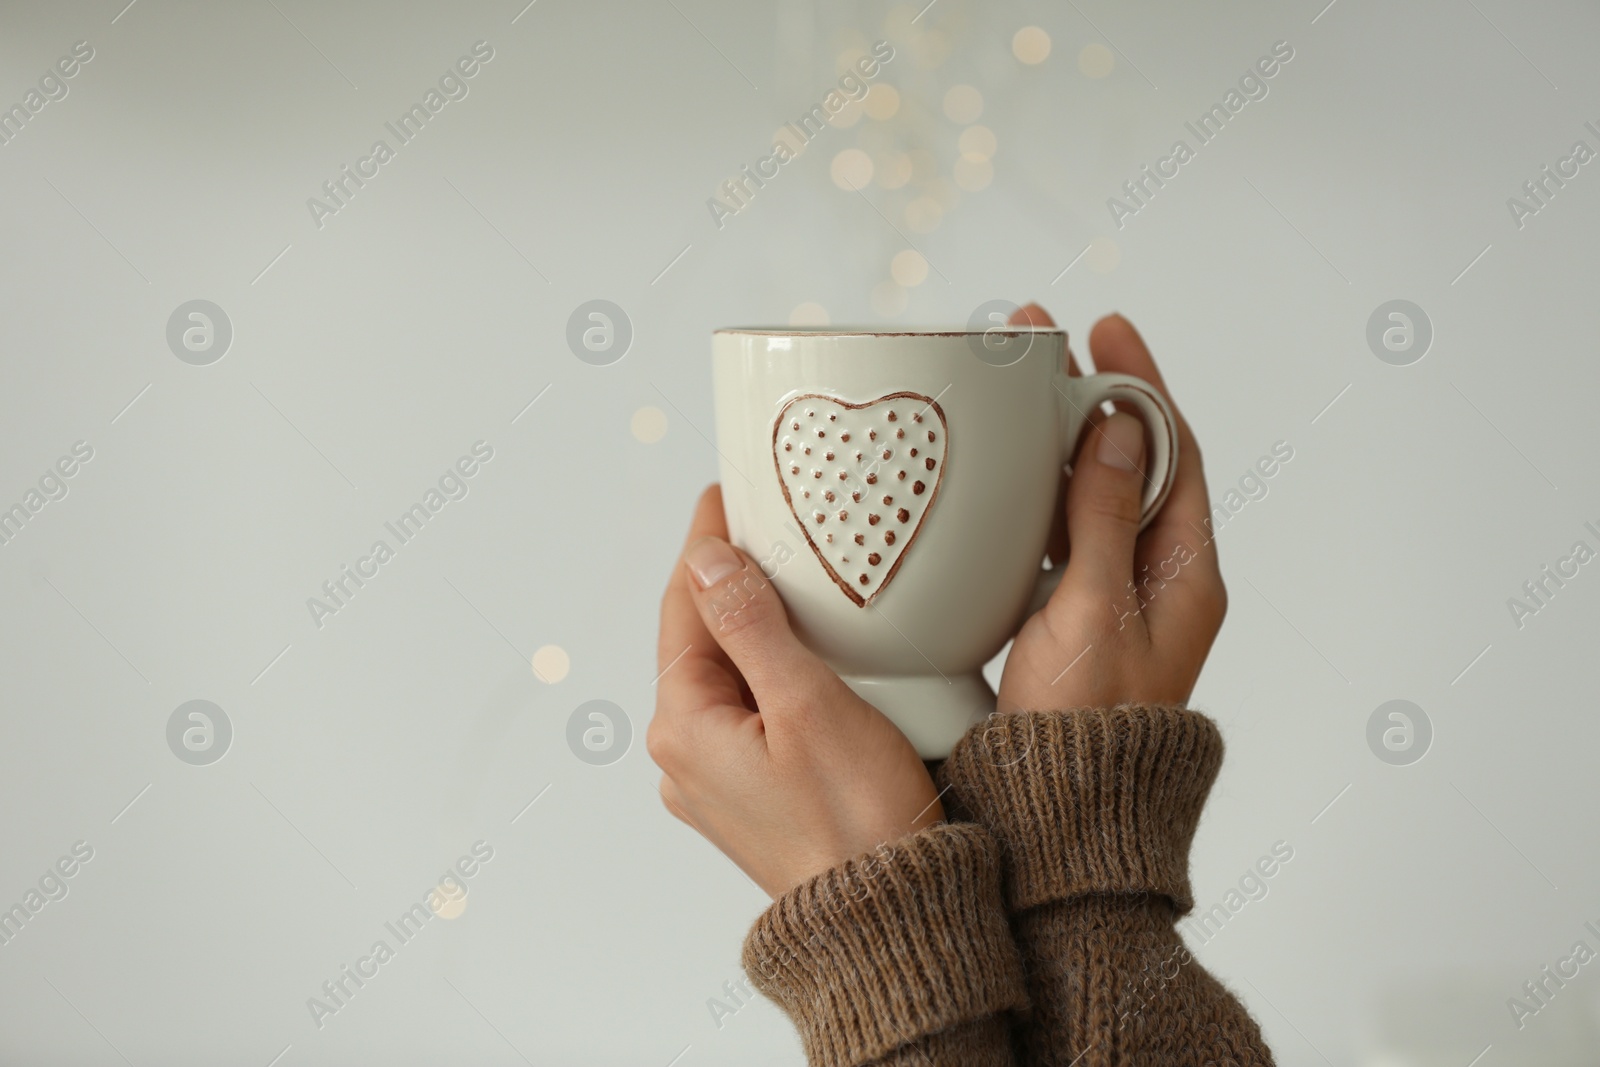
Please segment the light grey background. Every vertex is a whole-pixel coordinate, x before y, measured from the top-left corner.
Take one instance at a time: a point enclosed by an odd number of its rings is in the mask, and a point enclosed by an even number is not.
[[[645,2],[405,4],[105,2],[0,8],[0,104],[10,107],[79,39],[96,55],[0,154],[1,506],[14,504],[80,439],[95,455],[0,553],[0,906],[10,907],[79,839],[95,855],[0,953],[0,1062],[86,1064],[443,1062],[698,1065],[803,1062],[790,1025],[764,1001],[712,1018],[764,896],[660,805],[641,737],[652,709],[656,604],[696,492],[713,477],[708,331],[820,305],[834,322],[953,323],[988,299],[1043,300],[1076,337],[1113,308],[1139,323],[1202,442],[1214,497],[1283,440],[1295,456],[1222,531],[1233,606],[1194,701],[1223,725],[1229,754],[1194,847],[1194,889],[1208,908],[1280,839],[1295,856],[1198,954],[1255,1011],[1283,1065],[1593,1064],[1600,1041],[1600,964],[1590,964],[1519,1030],[1506,1001],[1600,924],[1595,657],[1600,565],[1589,565],[1519,630],[1506,601],[1600,522],[1594,411],[1600,165],[1589,165],[1519,230],[1505,202],[1600,122],[1593,5],[1461,0],[1125,5]],[[883,37],[898,51],[877,80],[900,91],[898,115],[829,130],[719,231],[705,200],[833,85],[839,56]],[[319,1030],[305,1004],[480,839],[493,847],[456,919],[436,918]],[[305,604],[480,439],[495,455],[420,535],[318,630]],[[1105,203],[1281,39],[1295,58],[1120,231]],[[481,38],[495,58],[321,230],[305,204]],[[975,86],[998,145],[987,189],[953,187],[961,125],[941,110],[951,86]],[[619,303],[636,331],[625,359],[591,367],[565,347],[567,316],[591,298]],[[1367,316],[1392,298],[1420,304],[1436,335],[1420,363],[1391,367],[1366,347]],[[613,700],[632,720],[634,745],[610,766],[581,762],[566,746],[568,716],[590,699]],[[235,337],[219,363],[191,367],[166,348],[167,316],[193,298],[225,308]],[[1392,767],[1367,749],[1368,715],[1396,697],[1425,709],[1435,740],[1420,763]],[[224,708],[234,732],[224,759],[196,767],[167,748],[168,716],[196,698]],[[829,178],[836,153],[864,145],[881,160],[916,151],[929,169],[905,188],[845,191]],[[911,245],[934,266],[920,286],[872,294]],[[1011,39],[1026,25],[1049,33],[1046,61],[1019,63]],[[904,213],[916,195],[943,198],[938,227],[914,232]],[[631,431],[640,408],[664,414],[665,437],[646,444]]]

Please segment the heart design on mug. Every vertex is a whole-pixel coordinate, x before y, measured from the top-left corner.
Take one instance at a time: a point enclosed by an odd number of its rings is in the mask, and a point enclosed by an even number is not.
[[[896,392],[865,403],[855,403],[824,394],[804,394],[791,399],[778,414],[773,431],[774,462],[785,497],[809,545],[833,581],[857,606],[866,607],[890,584],[910,550],[937,497],[946,461],[948,434],[944,413],[934,399],[914,392]]]

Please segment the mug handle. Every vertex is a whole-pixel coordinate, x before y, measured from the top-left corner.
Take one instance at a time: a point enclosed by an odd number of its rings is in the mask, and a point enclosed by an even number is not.
[[[1058,401],[1060,436],[1060,461],[1063,466],[1072,459],[1080,435],[1092,412],[1107,400],[1124,403],[1135,409],[1149,434],[1151,447],[1145,466],[1140,529],[1144,529],[1166,501],[1174,484],[1177,462],[1177,438],[1175,417],[1167,400],[1152,384],[1133,376],[1113,372],[1081,377],[1058,374],[1054,383]],[[1043,608],[1064,574],[1064,566],[1041,570],[1026,615],[1030,616]]]

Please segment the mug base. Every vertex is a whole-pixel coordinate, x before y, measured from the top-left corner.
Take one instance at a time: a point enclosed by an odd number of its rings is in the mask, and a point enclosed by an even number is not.
[[[972,725],[988,717],[997,708],[995,695],[979,672],[967,675],[938,676],[840,677],[856,694],[879,709],[902,731],[924,760],[946,759],[954,745]]]

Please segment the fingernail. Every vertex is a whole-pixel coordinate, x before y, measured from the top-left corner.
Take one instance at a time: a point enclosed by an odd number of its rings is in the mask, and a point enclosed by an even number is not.
[[[742,564],[730,545],[719,538],[707,536],[689,546],[685,554],[685,560],[700,587],[704,589],[741,569]]]
[[[1118,412],[1106,420],[1100,428],[1101,437],[1096,452],[1096,460],[1110,467],[1126,471],[1138,469],[1142,457],[1144,445],[1142,424],[1135,417]]]

